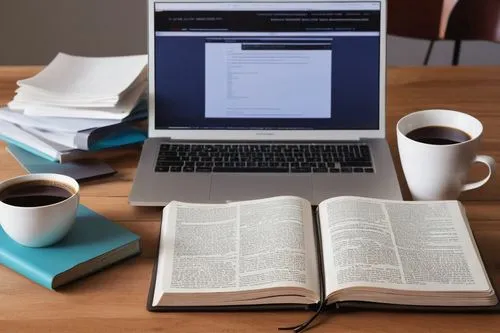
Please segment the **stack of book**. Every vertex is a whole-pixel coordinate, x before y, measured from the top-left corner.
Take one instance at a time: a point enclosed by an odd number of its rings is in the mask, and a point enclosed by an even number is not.
[[[138,121],[147,118],[147,104],[143,98],[147,86],[146,75],[147,55],[113,57],[81,57],[59,53],[51,63],[35,76],[17,82],[18,88],[13,99],[6,108],[0,109],[0,139],[29,151],[37,155],[53,161],[62,162],[89,157],[89,152],[139,143],[146,139],[146,132],[141,128],[136,126]]]

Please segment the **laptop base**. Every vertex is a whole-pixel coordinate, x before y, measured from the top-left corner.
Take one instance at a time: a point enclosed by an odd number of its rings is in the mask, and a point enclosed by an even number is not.
[[[401,200],[402,196],[390,151],[385,139],[373,139],[362,142],[368,144],[372,152],[375,169],[375,173],[323,173],[319,174],[311,173],[209,173],[163,173],[154,171],[160,144],[168,142],[166,139],[153,139],[146,140],[141,156],[133,186],[129,198],[130,204],[134,206],[163,206],[172,200],[202,203],[224,203],[230,201],[248,200],[283,195],[294,195],[302,197],[308,200],[314,205],[330,197],[345,195],[361,196],[388,199]]]

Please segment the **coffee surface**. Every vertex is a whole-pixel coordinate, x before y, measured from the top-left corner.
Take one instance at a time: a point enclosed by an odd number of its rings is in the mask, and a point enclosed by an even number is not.
[[[0,201],[12,206],[27,207],[33,207],[44,206],[54,204],[65,200],[73,195],[73,193],[64,187],[51,184],[46,184],[38,182],[26,183],[22,183],[11,186],[0,192]]]
[[[428,144],[439,145],[446,145],[455,144],[467,141],[471,139],[470,135],[458,129],[450,127],[440,126],[426,126],[428,127],[423,127],[410,131],[406,136],[411,139],[420,142]]]

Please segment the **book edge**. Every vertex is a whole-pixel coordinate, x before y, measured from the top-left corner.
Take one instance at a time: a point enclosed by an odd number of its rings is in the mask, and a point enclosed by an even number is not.
[[[72,269],[83,263],[81,263],[76,265],[69,269],[65,270],[65,271],[55,275],[52,280],[52,289],[57,291],[61,291],[66,286],[70,285],[74,282],[82,280],[88,277],[96,274],[105,270],[121,263],[131,258],[139,256],[142,252],[142,246],[141,241],[139,236],[138,238],[132,241],[125,244],[119,248],[123,248],[137,244],[137,248],[131,254],[125,255],[119,259],[112,262],[96,269],[91,269],[75,278],[61,284],[55,284],[57,278],[65,274]],[[86,263],[95,260],[99,257],[95,257],[85,262]],[[117,249],[112,249],[104,254],[108,254]]]

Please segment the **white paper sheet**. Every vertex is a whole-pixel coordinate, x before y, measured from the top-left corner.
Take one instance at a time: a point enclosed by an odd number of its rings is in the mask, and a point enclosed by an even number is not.
[[[80,107],[115,107],[119,100],[117,97],[111,98],[75,98],[75,96],[55,95],[43,93],[36,89],[26,86],[17,88],[15,96],[13,100],[17,102],[33,103],[45,105],[70,106],[72,107],[76,105]]]
[[[118,57],[83,57],[70,55],[63,53],[59,53],[43,70],[34,76],[17,82],[20,87],[28,86],[50,94],[54,94],[101,98],[112,98],[121,95],[140,75],[147,64],[147,55],[124,56]]]
[[[126,95],[123,98],[114,108],[94,108],[72,107],[64,107],[44,105],[20,102],[15,99],[8,104],[9,108],[13,110],[22,110],[25,115],[32,116],[57,117],[85,118],[115,120],[121,120],[128,116],[135,106],[137,105],[138,101],[146,89],[147,83],[143,82],[136,87]]]
[[[12,111],[8,109],[0,109],[0,119],[16,124],[23,127],[29,127],[58,132],[66,132],[73,133],[89,129],[113,125],[119,123],[121,120],[107,119],[77,118],[48,117],[28,116],[18,111]]]

